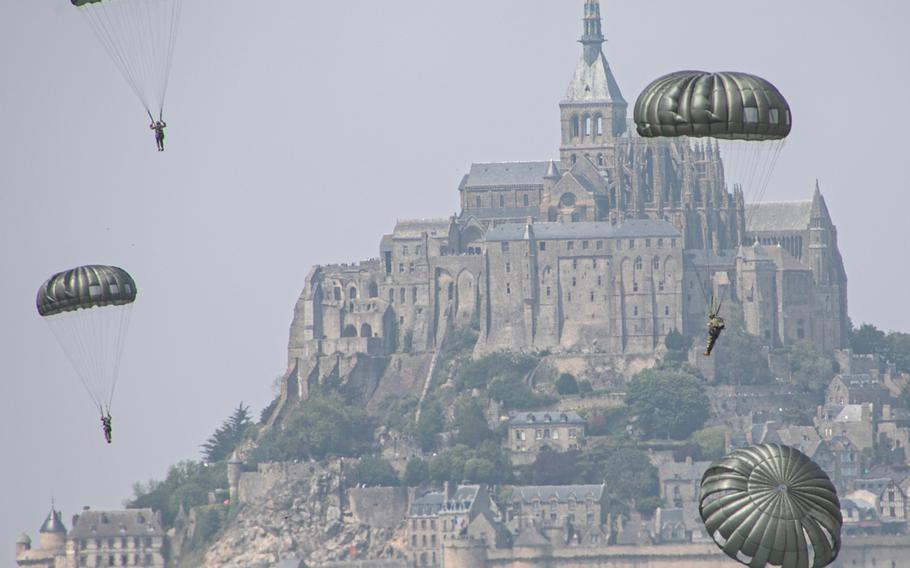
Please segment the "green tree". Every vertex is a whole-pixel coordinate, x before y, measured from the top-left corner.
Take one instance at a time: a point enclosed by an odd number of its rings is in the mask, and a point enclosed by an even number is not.
[[[566,373],[561,373],[556,382],[556,390],[561,395],[574,395],[579,393],[579,385],[576,379],[572,374]]]
[[[703,425],[709,415],[710,404],[701,381],[693,375],[680,371],[648,369],[638,373],[629,381],[625,401],[631,415],[637,417],[637,426],[648,436],[684,439]]]
[[[584,379],[578,382],[579,394],[583,397],[593,394],[594,389],[592,384],[590,380]]]
[[[347,476],[349,483],[355,485],[361,484],[368,487],[382,486],[386,487],[399,485],[400,481],[392,465],[386,460],[380,457],[374,457],[372,456],[363,458],[358,462]]]
[[[575,482],[577,474],[576,469],[576,462],[581,452],[573,450],[568,452],[544,451],[538,452],[535,460],[528,469],[530,483],[534,485],[569,485]]]
[[[417,443],[424,452],[432,451],[436,448],[437,440],[437,435],[442,432],[445,425],[445,418],[443,413],[442,406],[437,400],[428,400],[425,403],[418,420],[414,428],[414,437]]]
[[[716,358],[716,375],[718,383],[733,385],[760,385],[770,383],[772,378],[767,359],[762,343],[758,338],[744,331],[735,328],[726,330],[720,337],[713,353]]]
[[[162,481],[150,480],[147,484],[137,483],[133,486],[134,498],[127,503],[127,508],[149,508],[162,512],[162,521],[166,527],[171,527],[182,503],[186,511],[191,507],[206,504],[209,492],[223,487],[226,476],[226,466],[224,462],[206,465],[196,461],[182,461],[170,467],[166,478]]]
[[[337,394],[314,394],[303,401],[285,429],[272,429],[251,455],[250,461],[254,463],[265,461],[285,461],[310,458],[321,460],[327,457],[357,457],[369,449],[373,441],[374,424],[369,416],[363,409],[346,404]]]
[[[657,469],[653,466],[645,453],[633,448],[613,448],[603,445],[598,445],[578,457],[576,469],[576,482],[596,484],[606,482],[608,494],[615,500],[626,502],[659,495],[659,483]]]
[[[550,396],[535,393],[523,380],[523,376],[513,375],[508,375],[495,378],[489,383],[488,394],[491,399],[501,403],[505,409],[518,409],[529,410],[546,406],[553,403],[555,399]]]
[[[885,337],[884,351],[887,360],[894,364],[898,371],[904,373],[910,373],[910,334],[899,332],[891,332]]]
[[[426,483],[430,478],[430,472],[429,465],[426,461],[416,458],[408,460],[403,479],[403,484],[408,487],[415,487]]]
[[[692,433],[691,440],[698,448],[701,455],[701,459],[713,461],[721,458],[725,453],[725,437],[726,429],[718,426],[704,428]]]
[[[681,333],[674,327],[667,335],[664,343],[668,350],[675,351],[687,351],[691,348],[692,342],[692,338]]]
[[[489,427],[482,403],[477,398],[463,397],[456,401],[454,412],[455,426],[457,433],[456,442],[472,447],[476,446],[486,440],[495,439],[496,435]]]
[[[800,342],[788,348],[789,363],[792,380],[799,387],[818,396],[824,392],[835,374],[832,361],[820,353],[811,342]]]
[[[864,354],[881,353],[885,347],[885,333],[872,324],[864,323],[857,329],[851,329],[849,339],[851,349],[858,354]]]
[[[211,462],[220,461],[228,457],[242,440],[247,431],[253,424],[249,415],[249,407],[240,402],[238,406],[229,418],[225,420],[222,424],[202,447],[206,461]]]

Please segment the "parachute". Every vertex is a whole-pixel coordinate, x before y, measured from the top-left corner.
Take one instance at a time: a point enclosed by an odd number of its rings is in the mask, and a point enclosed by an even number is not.
[[[162,120],[164,105],[180,16],[182,0],[70,0],[83,15],[131,88],[143,105],[152,122]]]
[[[787,568],[821,568],[834,562],[840,550],[842,519],[839,501],[834,487],[826,473],[806,455],[791,447],[775,444],[764,444],[735,450],[708,468],[702,478],[699,512],[708,532],[725,554],[743,564],[756,568],[772,565]]]
[[[744,201],[757,204],[762,201],[778,158],[792,127],[792,115],[787,101],[775,86],[763,78],[740,72],[679,71],[660,77],[647,86],[635,102],[634,119],[638,134],[643,137],[677,140],[686,147],[695,143],[694,138],[709,138],[708,149],[720,155],[722,162],[722,178],[736,190],[741,191]],[[697,275],[710,314],[718,314],[724,298],[715,299],[707,284],[709,270],[706,265],[704,275]],[[751,218],[744,218],[743,231],[751,224]]]
[[[55,274],[43,283],[38,292],[36,302],[38,312],[46,321],[75,369],[84,387],[102,415],[109,415],[118,374],[123,345],[137,288],[131,276],[121,268],[101,265],[89,265],[75,268]]]

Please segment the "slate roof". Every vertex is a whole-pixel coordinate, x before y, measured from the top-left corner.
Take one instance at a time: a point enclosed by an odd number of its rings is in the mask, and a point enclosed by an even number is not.
[[[630,219],[619,225],[614,225],[604,222],[585,222],[563,223],[553,222],[535,223],[530,226],[536,240],[565,240],[621,238],[660,237],[681,237],[681,233],[665,220],[639,219]],[[505,223],[489,230],[486,235],[486,242],[524,240],[526,236],[527,225],[523,223]]]
[[[474,217],[480,219],[523,219],[529,217],[536,219],[541,214],[537,207],[494,208],[484,208],[473,208],[462,211],[460,218],[467,218]]]
[[[61,513],[52,508],[45,520],[42,524],[39,533],[66,533],[66,529],[61,518]]]
[[[513,542],[513,547],[540,547],[547,546],[551,543],[534,526],[530,526],[523,529],[515,539]]]
[[[531,162],[476,163],[472,163],[469,173],[462,184],[466,188],[472,188],[533,185],[542,186],[544,177],[551,161],[535,161]]]
[[[812,201],[791,201],[789,202],[765,202],[757,204],[745,204],[746,232],[754,232],[804,231],[809,229]]]
[[[678,462],[662,463],[658,465],[658,474],[660,481],[671,480],[700,481],[707,468],[711,465],[711,461],[694,461],[690,463]]]
[[[424,232],[433,237],[447,237],[451,221],[448,219],[410,219],[408,220],[399,220],[396,224],[393,234],[393,238],[420,238]]]
[[[106,511],[94,510],[83,511],[78,517],[70,534],[70,538],[82,538],[132,536],[163,536],[164,532],[151,508]]]
[[[789,426],[777,430],[776,435],[781,444],[793,447],[802,452],[812,459],[822,441],[815,427],[807,426]]]
[[[509,426],[539,425],[552,424],[585,424],[585,420],[574,411],[566,411],[564,412],[555,411],[551,412],[525,412],[512,414],[509,419]]]
[[[478,495],[480,489],[480,485],[458,485],[451,499],[447,500],[443,492],[430,492],[413,501],[409,510],[409,517],[435,516],[443,512],[465,512],[469,511]]]
[[[515,501],[520,500],[524,503],[529,504],[535,501],[549,502],[554,496],[559,503],[565,503],[569,501],[569,497],[574,497],[577,502],[585,501],[587,495],[591,494],[593,501],[598,501],[602,498],[604,490],[604,485],[567,485],[563,486],[517,486],[513,488],[511,495],[511,501]]]
[[[578,102],[601,101],[626,102],[607,61],[602,51],[590,66],[583,57],[579,62],[568,88],[563,102]]]
[[[685,251],[685,261],[689,264],[702,268],[706,267],[716,269],[733,269],[735,266],[735,261],[737,253],[736,249],[729,249],[721,250],[715,253],[713,250],[695,249]]]

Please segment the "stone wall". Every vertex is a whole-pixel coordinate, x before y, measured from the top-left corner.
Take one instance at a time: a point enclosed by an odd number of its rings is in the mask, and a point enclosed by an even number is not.
[[[280,484],[300,480],[306,480],[320,474],[337,473],[337,463],[327,469],[314,462],[293,463],[289,462],[271,462],[259,464],[256,472],[242,472],[240,478],[238,489],[238,499],[241,503],[252,502],[262,500],[269,491]]]
[[[348,505],[354,517],[359,522],[374,527],[394,529],[401,525],[407,514],[409,502],[407,487],[371,487],[369,488],[352,488],[347,491]]]

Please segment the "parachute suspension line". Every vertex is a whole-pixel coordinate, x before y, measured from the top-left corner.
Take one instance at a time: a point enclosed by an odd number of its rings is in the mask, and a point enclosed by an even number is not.
[[[169,38],[162,86],[160,95],[161,107],[159,110],[159,119],[163,119],[163,108],[169,81],[170,74],[173,62],[173,56],[176,44],[177,35],[182,8],[182,0],[175,0],[171,11],[169,29]]]
[[[76,344],[81,343],[78,334],[73,332],[73,327],[66,314],[60,314],[47,319],[47,323],[58,342],[63,348],[64,353],[73,367],[85,390],[89,395],[99,412],[103,413],[103,406],[91,387],[86,372],[89,367],[87,354],[87,350],[82,348],[78,345],[71,344],[68,340],[74,336]]]
[[[135,95],[140,101],[151,117],[151,112],[142,95],[135,74],[127,60],[123,51],[117,47],[114,34],[108,21],[100,15],[94,7],[80,9],[95,34],[113,60],[119,72],[126,81]]]
[[[778,159],[786,144],[786,138],[774,141],[773,147],[769,149],[768,156],[768,162],[758,182],[758,194],[755,198],[755,206],[760,205],[762,202]],[[753,207],[751,212],[748,217],[747,222],[747,226],[750,224],[757,210],[757,207]]]
[[[119,377],[119,371],[122,358],[124,342],[129,325],[132,311],[132,304],[126,304],[120,312],[118,324],[118,331],[116,335],[116,341],[113,352],[114,358],[111,387],[107,405],[108,413],[110,410]]]

